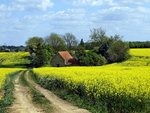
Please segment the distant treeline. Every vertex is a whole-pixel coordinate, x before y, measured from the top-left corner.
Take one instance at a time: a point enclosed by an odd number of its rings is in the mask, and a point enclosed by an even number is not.
[[[2,45],[4,46],[0,46],[0,52],[13,52],[24,51],[22,52],[27,51],[26,46],[10,46]],[[142,41],[135,41],[131,42],[131,41],[127,43],[129,43],[129,47],[132,48],[150,48],[150,41],[140,42]],[[85,49],[87,50],[91,50],[93,47],[92,43],[90,42],[85,42]]]
[[[150,48],[150,41],[140,42],[142,41],[135,41],[131,42],[132,41],[128,42],[126,43],[128,43],[130,48]],[[94,47],[93,46],[92,42],[88,41],[90,42],[85,42],[85,46],[86,50],[90,50]]]
[[[56,54],[60,51],[69,51],[75,59],[80,63],[77,63],[81,66],[98,66],[111,63],[124,61],[125,60],[129,58],[129,52],[128,54],[129,47],[128,43],[122,40],[122,36],[119,35],[109,36],[106,33],[102,28],[95,28],[91,30],[91,34],[89,35],[90,39],[88,42],[84,42],[83,38],[79,43],[76,37],[71,33],[65,33],[64,35],[60,35],[56,33],[52,33],[46,37],[41,37],[35,36],[37,37],[31,37],[26,43],[26,45],[30,54],[31,66],[34,67],[49,66],[51,65],[51,61]]]
[[[0,46],[0,52],[13,52],[24,51],[22,52],[26,51],[26,47],[24,46],[10,46],[2,45],[4,46]]]
[[[128,43],[130,48],[150,48],[150,41],[144,41],[146,42],[142,41],[144,42],[140,41],[129,41],[131,42],[126,42]],[[85,42],[85,47],[87,50],[91,50],[93,48],[93,44],[90,42]]]
[[[150,41],[141,42],[139,41],[135,41],[133,42],[129,42],[129,47],[132,48],[150,48]]]

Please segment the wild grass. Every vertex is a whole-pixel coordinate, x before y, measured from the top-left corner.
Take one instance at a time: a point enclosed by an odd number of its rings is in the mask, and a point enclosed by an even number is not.
[[[16,76],[19,72],[20,71],[13,73],[8,75],[6,81],[5,80],[4,90],[4,94],[1,99],[0,102],[0,113],[6,113],[7,111],[7,109],[6,108],[11,105],[14,101],[13,93],[14,87],[14,83],[13,83]]]
[[[35,104],[43,109],[45,113],[51,113],[52,112],[52,108],[51,103],[43,96],[45,95],[40,94],[42,93],[35,89],[35,87],[31,84],[29,83],[26,76],[29,76],[25,73],[27,73],[27,71],[25,71],[21,74],[20,79],[20,81],[22,85],[28,87],[29,88],[33,103],[35,103]],[[33,78],[32,76],[31,78],[32,74],[31,72],[30,75],[29,79],[33,79]]]

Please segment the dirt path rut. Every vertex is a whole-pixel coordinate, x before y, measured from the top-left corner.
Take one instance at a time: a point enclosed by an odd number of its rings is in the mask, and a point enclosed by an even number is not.
[[[53,93],[52,92],[45,89],[33,82],[30,78],[29,72],[27,72],[26,77],[27,81],[31,84],[39,91],[44,95],[47,99],[48,100],[52,103],[53,107],[53,111],[55,111],[52,113],[90,113],[90,112],[84,109],[79,108],[75,106],[74,106],[71,104],[63,100],[58,97]]]
[[[15,101],[13,105],[12,106],[11,108],[10,106],[9,112],[12,113],[43,113],[41,109],[40,109],[35,106],[34,105],[32,102],[32,100],[27,87],[22,86],[19,81],[19,75],[18,75],[14,82],[15,90],[14,88],[14,93]]]

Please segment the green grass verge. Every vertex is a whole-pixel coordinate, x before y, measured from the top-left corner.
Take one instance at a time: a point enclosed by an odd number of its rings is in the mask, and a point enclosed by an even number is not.
[[[7,109],[6,108],[11,105],[14,101],[13,93],[14,87],[14,83],[13,82],[17,74],[21,72],[19,71],[17,72],[16,72],[12,74],[8,75],[8,77],[5,82],[4,89],[4,93],[5,91],[4,96],[2,99],[1,101],[0,99],[0,113],[7,113]]]
[[[52,91],[61,98],[73,104],[74,105],[79,107],[82,108],[86,109],[93,113],[108,113],[107,108],[104,104],[100,103],[95,103],[89,99],[85,97],[80,97],[79,95],[70,93],[70,92],[64,89],[55,89],[55,90],[53,89]]]
[[[35,81],[35,82],[39,84],[43,87],[51,91],[61,98],[73,104],[74,105],[79,107],[82,108],[86,109],[93,113],[108,113],[109,111],[107,110],[107,106],[102,103],[98,102],[100,103],[93,102],[91,98],[83,97],[85,96],[79,96],[78,94],[72,93],[73,92],[67,90],[64,88],[56,88],[58,87],[52,88],[49,83],[48,85],[46,81],[45,80],[47,79],[40,79],[37,75],[32,72],[32,77]],[[54,82],[53,86],[55,84]]]
[[[25,76],[27,75],[25,74],[26,72],[25,70],[20,77],[20,81],[22,85],[29,87],[31,96],[32,96],[32,100],[36,105],[41,107],[44,111],[46,113],[51,113],[52,112],[52,108],[51,103],[43,96],[45,95],[42,95],[39,91],[34,88],[34,86],[27,81]],[[31,80],[31,77],[30,78]]]
[[[81,94],[79,94],[70,90],[65,88],[65,86],[62,86],[64,85],[55,79],[52,79],[52,82],[51,79],[44,77],[46,78],[38,78],[38,76],[36,75],[34,75],[37,80],[41,86],[47,89],[52,91],[57,95],[63,99],[68,101],[81,108],[84,108],[92,112],[93,113],[150,113],[150,108],[148,106],[150,105],[147,105],[146,109],[143,111],[135,112],[137,111],[123,112],[125,111],[119,112],[114,112],[114,110],[112,109],[108,109],[109,105],[104,102],[97,100],[93,99],[92,96],[89,96],[81,95],[82,93],[82,90],[80,90],[80,92]]]

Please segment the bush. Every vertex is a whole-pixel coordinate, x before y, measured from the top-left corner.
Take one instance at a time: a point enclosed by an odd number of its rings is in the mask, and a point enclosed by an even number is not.
[[[125,60],[129,57],[128,50],[129,50],[129,46],[128,43],[127,43],[123,41],[121,36],[119,35],[110,36],[110,37],[106,35],[105,31],[101,28],[97,29],[93,29],[91,33],[91,40],[93,44],[93,51],[103,56],[107,59],[108,63],[119,62]]]
[[[79,58],[79,60],[80,64],[84,66],[100,66],[105,64],[106,63],[106,59],[102,56],[90,51],[89,52],[85,52],[82,57],[81,55]]]
[[[38,37],[34,37],[32,38],[31,38],[26,42],[28,50],[30,54],[31,66],[34,67],[39,67],[45,65],[50,65],[50,61],[53,55],[54,55],[54,51],[50,45],[46,45],[44,42],[43,38]]]
[[[129,48],[128,44],[127,44],[120,40],[121,41],[116,41],[111,44],[108,50],[106,55],[106,59],[107,59],[109,63],[118,62],[123,61],[127,59],[128,59],[129,55],[128,51],[129,49]]]

